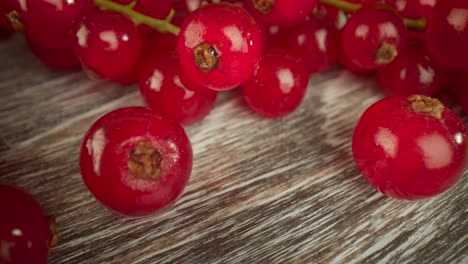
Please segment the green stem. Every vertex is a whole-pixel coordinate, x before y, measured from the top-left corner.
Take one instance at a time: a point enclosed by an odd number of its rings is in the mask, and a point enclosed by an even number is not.
[[[344,0],[320,0],[320,3],[336,7],[344,11],[350,12],[354,12],[361,8],[361,5],[348,2]]]
[[[361,8],[362,4],[358,4],[350,3],[345,0],[320,0],[320,3],[336,7],[344,11],[349,12],[354,12]],[[420,31],[423,31],[426,25],[426,20],[425,18],[417,19],[419,20],[403,18],[403,22],[408,28]]]
[[[172,9],[170,14],[163,20],[153,18],[142,14],[134,10],[133,11],[134,3],[127,5],[122,5],[114,2],[110,0],[94,0],[95,5],[108,10],[123,14],[130,18],[137,24],[144,24],[149,26],[161,32],[168,32],[173,34],[177,36],[180,32],[180,28],[170,23],[174,15],[174,11]]]

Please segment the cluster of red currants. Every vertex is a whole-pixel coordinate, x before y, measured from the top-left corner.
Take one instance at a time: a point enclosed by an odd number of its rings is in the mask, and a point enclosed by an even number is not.
[[[466,160],[467,134],[463,120],[433,96],[445,102],[454,98],[468,114],[468,79],[463,75],[468,73],[468,0],[427,1],[419,0],[240,0],[223,1],[197,0],[7,0],[0,3],[0,37],[4,38],[14,31],[23,31],[32,52],[45,64],[54,69],[71,69],[82,67],[89,76],[114,81],[125,85],[139,83],[141,93],[149,107],[127,107],[108,113],[93,124],[83,139],[80,160],[81,172],[85,183],[93,195],[106,206],[122,214],[136,216],[146,215],[167,207],[181,194],[190,176],[192,165],[192,147],[181,125],[190,125],[202,120],[212,110],[218,92],[240,87],[245,103],[258,115],[269,118],[281,117],[293,112],[300,104],[306,92],[309,77],[328,70],[338,62],[344,67],[358,74],[376,73],[382,91],[389,96],[365,110],[354,131],[352,148],[356,164],[366,179],[380,191],[391,197],[410,200],[429,197],[442,192],[454,185],[464,172]]]

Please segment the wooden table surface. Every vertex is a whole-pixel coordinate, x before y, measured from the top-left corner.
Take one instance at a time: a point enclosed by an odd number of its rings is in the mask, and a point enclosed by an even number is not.
[[[136,86],[125,87],[102,81],[88,80],[82,72],[65,73],[51,71],[34,59],[20,35],[0,44],[0,181],[23,187],[37,197],[48,214],[57,215],[60,244],[50,252],[50,263],[336,263],[468,263],[468,180],[466,176],[451,190],[434,198],[415,202],[400,201],[385,197],[370,187],[360,175],[353,162],[350,146],[353,127],[363,110],[381,97],[372,78],[363,79],[338,69],[311,79],[306,98],[298,110],[286,118],[271,120],[258,118],[245,107],[235,91],[220,94],[215,109],[202,123],[186,128],[194,148],[194,165],[191,178],[182,196],[167,210],[144,218],[129,218],[118,215],[102,207],[87,190],[81,179],[78,161],[80,143],[86,130],[100,116],[119,107],[143,104]]]

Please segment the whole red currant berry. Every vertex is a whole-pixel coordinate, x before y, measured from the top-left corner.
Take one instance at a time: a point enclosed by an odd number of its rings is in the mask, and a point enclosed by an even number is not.
[[[287,30],[288,34],[285,37],[287,43],[286,47],[288,51],[304,61],[305,66],[308,70],[309,74],[316,74],[328,70],[336,63],[340,48],[339,43],[340,35],[338,30],[335,25],[325,20],[314,17],[311,17],[309,20],[291,29]]]
[[[198,122],[208,115],[214,106],[217,95],[217,91],[194,84],[190,79],[186,77],[180,65],[179,60],[175,54],[168,53],[163,55],[159,55],[152,59],[141,69],[139,82],[140,84],[140,91],[148,106],[159,115],[166,116],[184,125],[190,125]]]
[[[97,11],[83,18],[83,19],[72,32],[72,39],[73,49],[85,68],[103,78],[108,79],[112,79],[128,73],[138,61],[142,46],[142,40],[140,33],[132,22],[122,15],[108,11]]]
[[[93,124],[84,137],[81,148],[80,161],[80,168],[83,179],[90,192],[104,205],[115,211],[126,215],[137,216],[146,215],[157,211],[169,205],[181,194],[191,174],[192,162],[192,150],[190,142],[181,126],[174,121],[155,115],[150,109],[143,107],[128,107],[113,111],[103,116]]]
[[[182,66],[188,77],[198,84],[216,90],[226,90],[234,88],[249,78],[252,74],[260,58],[262,50],[262,38],[259,27],[249,13],[240,7],[224,3],[209,4],[198,9],[188,15],[181,27],[177,45],[178,55]]]
[[[350,62],[356,65],[360,68],[366,69],[369,71],[375,70],[382,66],[393,61],[401,51],[407,42],[407,30],[401,18],[391,10],[377,6],[375,7],[363,7],[353,14],[344,27],[342,31],[341,41],[342,41],[343,54],[348,58]]]
[[[389,97],[375,103],[364,112],[357,124],[354,131],[352,143],[352,149],[355,162],[367,181],[381,192],[394,198],[411,200],[426,198],[440,193],[448,189],[455,184],[462,175],[466,164],[467,137],[465,124],[453,111],[446,107],[437,99],[421,95],[413,95],[408,97],[404,96]]]
[[[299,106],[303,99],[307,88],[308,78],[308,74],[302,62],[295,58],[288,55],[285,51],[279,50],[275,50],[266,54],[261,60],[252,78],[242,84],[242,94],[245,101],[250,108],[256,113],[261,116],[269,118],[274,118],[284,116],[294,111]]]
[[[22,189],[6,184],[0,184],[0,210],[3,214],[0,218],[0,263],[13,264],[35,263],[40,264],[46,264],[47,262],[49,249],[52,245],[53,235],[49,226],[49,221],[40,205],[32,195]]]

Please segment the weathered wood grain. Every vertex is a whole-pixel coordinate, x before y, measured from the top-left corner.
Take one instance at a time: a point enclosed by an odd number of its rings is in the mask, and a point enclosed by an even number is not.
[[[194,167],[191,179],[182,197],[170,208],[153,216],[141,218],[122,217],[103,208],[87,191],[81,180],[78,167],[78,154],[82,136],[93,121],[103,114],[119,107],[143,104],[136,88],[89,80],[80,72],[69,73],[53,72],[40,65],[28,52],[23,40],[18,37],[0,44],[0,181],[21,186],[35,195],[48,213],[56,215],[59,223],[60,244],[50,253],[50,263],[468,263],[468,180],[466,176],[451,190],[435,198],[414,202],[393,200],[378,193],[364,181],[353,164],[349,143],[353,126],[364,109],[380,97],[372,79],[361,79],[338,69],[312,79],[305,101],[293,116],[275,120],[261,119],[251,114],[243,105],[236,92],[221,94],[214,112],[200,124],[186,128],[194,148]]]

